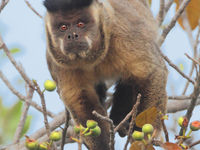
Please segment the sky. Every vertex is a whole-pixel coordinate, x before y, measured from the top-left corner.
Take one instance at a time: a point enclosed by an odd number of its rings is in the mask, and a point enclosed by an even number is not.
[[[11,0],[0,15],[0,33],[3,38],[4,42],[7,44],[8,48],[20,48],[21,51],[20,54],[15,55],[15,59],[22,64],[26,72],[30,78],[37,80],[38,84],[42,87],[45,80],[47,79],[51,79],[51,77],[47,67],[45,55],[45,51],[46,47],[45,38],[44,21],[34,14],[27,6],[24,1],[20,0]],[[187,36],[180,26],[176,24],[175,28],[170,32],[164,43],[161,48],[161,49],[176,65],[183,64],[184,68],[184,72],[188,74],[190,68],[190,64],[186,57],[183,53],[188,53],[191,57],[191,48]],[[2,57],[2,51],[0,51],[0,69],[15,86],[17,90],[25,94],[24,85],[19,81],[20,77],[15,69],[7,59],[6,57]],[[186,80],[181,77],[174,69],[168,66],[169,74],[167,88],[168,95],[180,95],[184,87]],[[55,113],[57,113],[65,109],[64,108],[63,104],[56,92],[50,93],[50,92],[45,94],[47,108]],[[18,98],[12,94],[4,84],[1,80],[0,82],[0,95],[3,99],[3,103],[7,106],[11,106]],[[43,125],[43,116],[38,112],[32,108],[28,111],[33,117],[31,128],[28,134],[32,134]],[[29,0],[32,6],[44,17],[46,11],[42,4],[42,0]],[[174,14],[175,10],[175,5],[173,5],[168,14],[164,22],[164,25],[168,23]],[[116,139],[116,150],[120,150],[123,148],[123,144],[125,140],[118,137]],[[154,0],[151,8],[155,17],[158,11],[159,3],[155,0]],[[167,124],[171,129],[173,126],[173,117],[170,117]],[[40,104],[40,98],[35,94],[33,100]],[[68,149],[72,148],[76,149],[77,146],[73,144],[65,146]],[[191,88],[189,89],[187,94],[191,93]],[[195,113],[199,111],[199,107],[197,107]],[[192,118],[198,118],[195,114]],[[196,32],[194,30],[194,35]]]

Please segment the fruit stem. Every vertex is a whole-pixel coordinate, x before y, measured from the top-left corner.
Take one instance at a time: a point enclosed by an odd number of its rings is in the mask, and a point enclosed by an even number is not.
[[[88,128],[86,128],[81,134],[83,135],[84,134],[90,129]]]
[[[147,134],[148,140],[151,140],[151,134]]]
[[[88,136],[92,134],[92,131],[88,131],[90,132],[84,134],[84,136]]]
[[[187,129],[183,128],[183,136],[185,136],[186,130]]]
[[[43,95],[46,90],[45,88],[42,92]]]
[[[191,128],[190,130],[186,136],[187,137],[189,137],[191,135],[192,131]]]
[[[81,143],[79,142],[81,141],[76,138],[71,137],[72,140],[78,143]]]
[[[51,147],[52,143],[53,145],[53,140],[50,140],[49,146]]]
[[[142,140],[145,145],[147,145],[147,141],[146,143],[145,139]]]

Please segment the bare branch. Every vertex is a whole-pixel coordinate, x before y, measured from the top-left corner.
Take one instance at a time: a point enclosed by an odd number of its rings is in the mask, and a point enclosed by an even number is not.
[[[24,96],[15,89],[10,83],[3,73],[0,71],[0,77],[7,87],[11,90],[13,94],[17,96],[19,99],[23,99],[23,100],[27,98]]]
[[[181,95],[183,96],[168,96],[168,99],[171,100],[190,100],[191,98],[191,96],[187,96]]]
[[[165,136],[166,142],[169,142],[169,138],[167,129],[163,118],[161,121],[161,122]]]
[[[183,24],[186,32],[188,36],[188,38],[192,47],[193,53],[193,58],[197,59],[197,48],[199,35],[200,29],[200,23],[199,25],[199,29],[196,39],[196,41],[194,40],[191,27],[190,28],[190,24],[186,13],[185,11],[182,16]],[[193,61],[192,66],[190,70],[189,77],[191,77],[193,73],[195,66],[194,62]],[[189,86],[189,82],[187,81],[184,89],[182,95],[186,95],[185,94]]]
[[[69,126],[70,115],[67,109],[68,108],[65,108],[65,112],[66,116],[65,118],[66,122],[65,120],[65,126],[62,133],[62,139],[61,146],[61,150],[64,150],[64,148],[66,137],[67,130]]]
[[[63,124],[64,124],[65,120],[65,112],[62,112],[55,116],[54,118],[49,124],[50,129],[53,130],[54,130]],[[46,128],[44,127],[38,130],[33,134],[29,136],[32,139],[39,140],[37,141],[43,142],[40,140],[39,139],[46,135]],[[6,148],[4,149],[9,150],[18,150],[18,149],[22,150],[26,150],[25,145],[25,140],[21,141],[19,143],[6,146]],[[45,137],[45,140],[43,139],[45,141],[49,139],[48,138],[46,139]]]
[[[27,5],[36,15],[42,19],[44,18],[31,6],[31,4],[26,0],[24,0]]]
[[[132,134],[135,121],[137,113],[137,109],[140,103],[141,98],[141,94],[138,94],[136,104],[132,107],[134,107],[133,110],[134,108],[134,113],[132,114],[132,118],[130,123],[129,126],[128,135],[126,143],[124,147],[124,150],[126,150],[129,142],[131,138],[131,134]]]
[[[200,140],[197,141],[189,145],[189,148],[193,148],[192,147],[197,145],[200,144]]]
[[[165,39],[168,34],[175,25],[178,19],[181,15],[182,13],[185,9],[187,5],[188,5],[191,0],[186,0],[182,2],[178,10],[175,15],[172,19],[168,26],[164,29],[161,36],[158,41],[158,45],[161,46]]]
[[[200,76],[198,76],[196,80],[196,82],[194,88],[193,94],[191,95],[192,99],[190,104],[187,110],[186,116],[188,120],[189,122],[191,117],[191,116],[194,109],[196,105],[197,100],[200,93],[200,85],[199,87],[200,83]]]
[[[181,100],[183,101],[178,100],[168,101],[167,108],[167,112],[170,113],[175,113],[179,111],[182,111],[187,109],[191,102],[191,100],[187,99],[189,100]],[[200,100],[199,98],[196,104],[196,105],[200,105]]]
[[[199,62],[195,59],[191,57],[186,53],[185,54],[189,60],[190,59],[193,63],[200,65],[200,62]]]
[[[10,90],[13,94],[17,96],[20,100],[25,102],[26,97],[24,96],[15,89],[8,80],[2,72],[0,70],[0,77],[5,84]],[[30,105],[39,111],[43,113],[42,107],[40,106],[36,103],[32,101],[26,101],[26,103],[30,104]],[[51,118],[55,117],[55,114],[51,112],[48,110],[47,111],[47,115],[51,117]]]
[[[139,104],[139,99],[136,101],[136,103],[133,107],[132,109],[120,123],[115,127],[114,132],[116,133],[124,124],[127,120],[129,120],[130,117],[134,115],[133,114],[137,111],[136,110]],[[140,97],[137,98],[142,98],[141,97],[141,95],[137,95],[140,96]]]
[[[162,23],[164,18],[165,6],[165,0],[160,0],[160,8],[159,13],[157,17],[157,21],[159,26],[161,26]]]
[[[47,116],[46,105],[45,101],[44,94],[40,89],[36,81],[34,81],[34,82],[36,89],[36,90],[40,97],[42,106],[44,119],[44,123],[46,128],[46,131],[49,138],[50,135],[50,128],[48,122]]]
[[[32,99],[34,91],[31,87],[29,87],[29,91],[25,102],[24,106],[20,120],[20,121],[15,133],[13,143],[15,144],[19,142],[22,132],[22,131],[24,127],[28,112],[28,110],[30,105],[31,104],[26,102],[27,101],[29,101],[29,103]]]
[[[172,63],[168,57],[166,56],[160,51],[160,53],[167,63],[173,68],[183,77],[193,84],[194,84],[194,81],[191,79],[180,70],[176,65]]]
[[[3,41],[1,37],[1,34],[0,37],[0,44],[4,51],[7,56],[11,62],[20,74],[24,80],[25,80],[27,84],[30,84],[28,85],[34,89],[34,86],[32,82],[23,70],[20,65],[18,65],[14,58],[12,56],[9,50],[6,45]]]
[[[1,4],[0,5],[0,14],[1,12],[7,4],[8,4],[9,0],[2,0]]]
[[[167,13],[174,1],[175,0],[169,0],[165,5],[165,15]]]

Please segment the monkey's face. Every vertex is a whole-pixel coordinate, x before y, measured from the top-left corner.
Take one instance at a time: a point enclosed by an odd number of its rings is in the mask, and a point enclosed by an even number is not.
[[[56,61],[61,64],[70,66],[75,67],[87,64],[94,64],[97,60],[102,55],[104,47],[104,36],[101,27],[97,21],[88,8],[77,10],[73,10],[65,12],[57,11],[59,12],[49,13],[47,16],[48,20],[47,25],[47,33],[50,34],[46,36],[51,39],[49,41],[51,52]]]

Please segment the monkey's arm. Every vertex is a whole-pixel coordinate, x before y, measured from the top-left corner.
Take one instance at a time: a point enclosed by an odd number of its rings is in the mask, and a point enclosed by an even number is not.
[[[109,140],[109,125],[107,122],[97,119],[92,113],[93,110],[95,110],[99,113],[105,116],[106,116],[106,112],[102,106],[99,100],[99,98],[95,90],[94,86],[89,82],[87,77],[84,77],[83,73],[79,72],[79,73],[74,72],[66,73],[67,72],[60,73],[58,74],[62,74],[62,77],[58,76],[58,83],[60,91],[59,90],[61,98],[70,112],[72,116],[76,123],[77,124],[81,124],[85,126],[87,120],[96,120],[98,123],[102,131],[101,135],[98,137],[90,137],[84,138],[84,141],[87,147],[91,150],[109,150],[108,144],[107,144]]]

